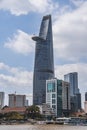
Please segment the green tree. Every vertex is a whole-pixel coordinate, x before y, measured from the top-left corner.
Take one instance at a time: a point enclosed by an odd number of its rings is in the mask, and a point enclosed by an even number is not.
[[[38,106],[32,105],[33,106],[29,106],[26,110],[26,114],[28,118],[32,118],[33,119],[41,117],[40,116],[40,110]]]
[[[9,120],[14,120],[23,119],[23,116],[21,115],[17,112],[10,112],[5,114],[5,118]]]

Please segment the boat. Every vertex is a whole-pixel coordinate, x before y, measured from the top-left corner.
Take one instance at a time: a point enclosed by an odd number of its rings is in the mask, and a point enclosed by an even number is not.
[[[61,124],[59,125],[68,124],[71,118],[63,117],[59,117],[61,118],[56,118],[55,124]]]

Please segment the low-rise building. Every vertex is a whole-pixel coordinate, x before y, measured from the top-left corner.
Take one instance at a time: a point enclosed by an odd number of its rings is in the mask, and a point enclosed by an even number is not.
[[[21,114],[24,114],[26,111],[26,107],[5,107],[4,109],[0,110],[0,113],[5,114],[6,113],[13,112],[17,112]]]
[[[45,103],[41,105],[36,105],[39,107],[40,111],[41,114],[47,116],[54,116],[55,114],[53,110],[50,106],[51,105]]]

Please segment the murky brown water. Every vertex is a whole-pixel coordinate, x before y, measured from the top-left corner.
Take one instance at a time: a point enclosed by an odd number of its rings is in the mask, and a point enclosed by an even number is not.
[[[87,130],[87,126],[73,126],[59,125],[0,125],[0,130]]]

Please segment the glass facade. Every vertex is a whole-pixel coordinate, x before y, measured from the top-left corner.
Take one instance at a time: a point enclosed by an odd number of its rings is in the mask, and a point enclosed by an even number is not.
[[[79,93],[78,84],[78,73],[76,72],[72,72],[74,73],[69,73],[65,75],[64,76],[64,81],[66,81],[70,83],[70,95],[73,96],[78,93]]]
[[[85,94],[85,101],[87,101],[87,91]]]
[[[53,43],[52,34],[52,30],[51,15],[48,15],[43,17],[41,25],[40,30],[39,36],[34,36],[32,39],[36,41],[35,56],[34,72],[33,81],[33,104],[36,105],[40,105],[46,102],[46,80],[53,78],[54,78],[54,68],[53,51]],[[49,92],[51,88],[51,86],[49,86]]]
[[[69,73],[65,75],[64,76],[64,80],[70,83],[70,91],[71,101],[70,99],[71,105],[71,111],[75,112],[81,109],[81,97],[78,86],[78,73],[76,72],[72,72],[74,73]]]
[[[62,80],[57,80],[57,116],[60,117],[61,117],[62,113]]]

